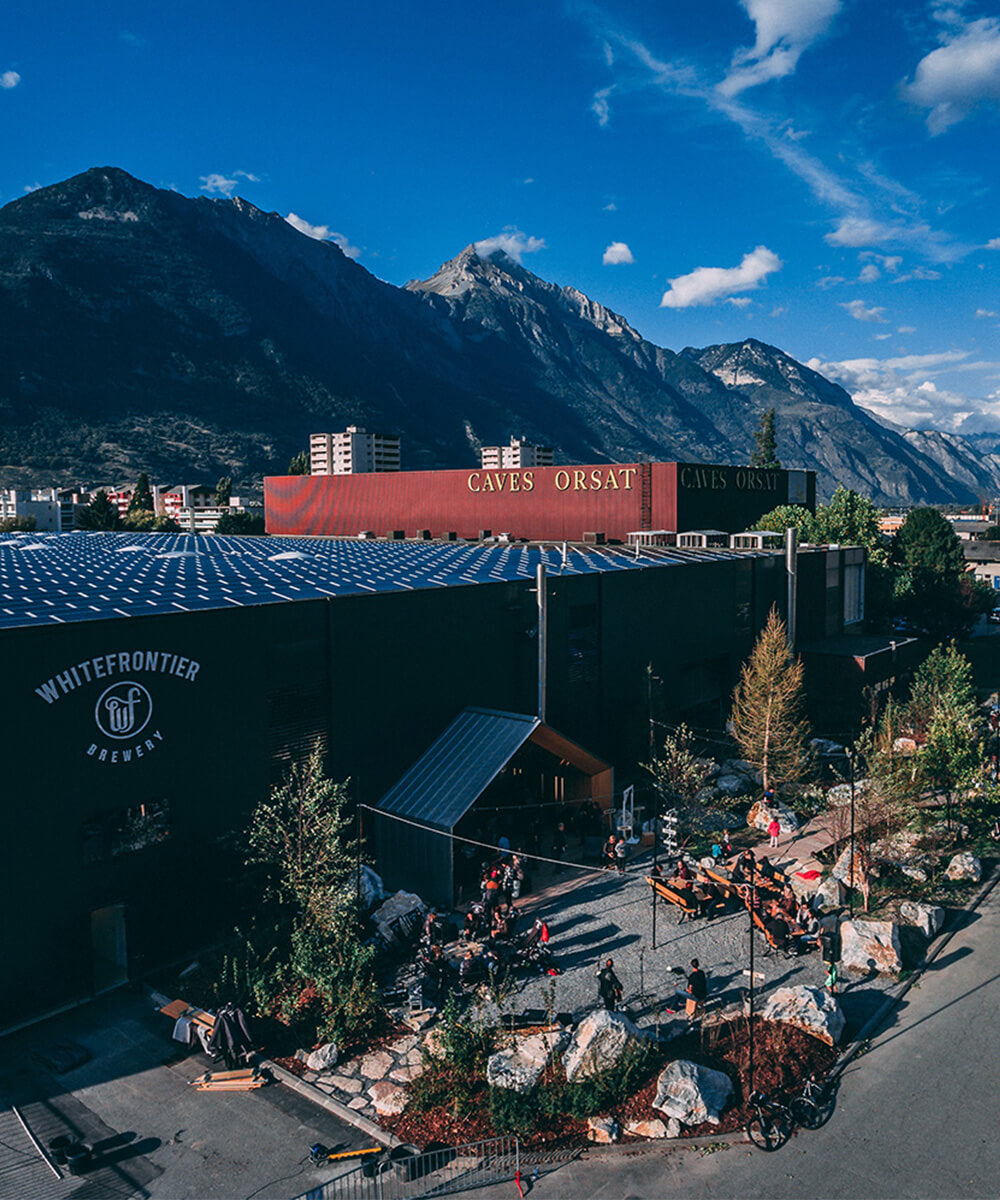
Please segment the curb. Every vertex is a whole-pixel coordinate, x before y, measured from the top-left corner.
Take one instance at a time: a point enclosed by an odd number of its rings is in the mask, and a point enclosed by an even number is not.
[[[356,1128],[378,1143],[390,1149],[403,1144],[399,1138],[383,1129],[370,1119],[334,1099],[314,1085],[299,1078],[285,1068],[270,1060],[264,1060],[259,1065],[270,1071],[274,1078],[299,1095],[327,1111],[339,1120]]]
[[[919,980],[959,931],[957,926],[944,933],[910,977],[894,991],[890,991],[875,1012],[858,1032],[832,1069],[829,1076],[830,1081],[837,1081],[859,1052],[862,1047],[883,1023],[893,1009]],[[958,911],[964,913],[973,912],[1000,881],[1000,865],[998,865],[973,898]]]

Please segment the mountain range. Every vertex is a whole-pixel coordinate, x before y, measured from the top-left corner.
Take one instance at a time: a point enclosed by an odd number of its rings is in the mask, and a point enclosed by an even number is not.
[[[499,250],[482,256],[470,245],[428,279],[397,287],[379,280],[333,244],[306,237],[276,213],[266,213],[241,199],[185,198],[107,166],[33,192],[0,209],[0,484],[122,482],[145,470],[163,482],[232,475],[240,487],[284,470],[291,455],[307,446],[309,433],[356,424],[402,436],[404,468],[461,467],[477,461],[479,447],[518,435],[553,447],[562,462],[635,461],[638,457],[745,463],[763,409],[776,409],[779,456],[785,465],[816,470],[822,497],[842,483],[886,504],[973,500],[1000,489],[1000,459],[994,449],[953,435],[905,430],[876,419],[839,387],[781,351],[756,340],[673,352],[645,340],[620,316],[578,291],[542,280]]]

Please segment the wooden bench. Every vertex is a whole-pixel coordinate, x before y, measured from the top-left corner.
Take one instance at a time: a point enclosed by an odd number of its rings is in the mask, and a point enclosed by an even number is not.
[[[685,915],[693,917],[697,915],[699,910],[697,904],[680,892],[673,889],[660,880],[653,877],[646,877],[646,881],[657,895],[680,908]]]
[[[716,869],[702,867],[700,870],[707,880],[719,888],[727,898],[739,897],[739,885]]]

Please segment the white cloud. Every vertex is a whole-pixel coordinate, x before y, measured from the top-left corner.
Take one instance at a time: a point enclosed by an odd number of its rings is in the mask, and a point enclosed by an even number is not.
[[[782,260],[773,252],[762,244],[744,256],[739,266],[731,268],[699,267],[689,274],[669,279],[670,289],[662,296],[661,307],[674,308],[708,305],[728,296],[756,289],[769,275],[782,267]]]
[[[825,276],[819,279],[814,286],[822,290],[827,290],[837,286],[846,282],[845,276]]]
[[[212,173],[206,176],[200,177],[201,183],[201,190],[209,194],[218,194],[230,196],[237,183],[237,178],[228,178],[220,173]]]
[[[591,110],[597,118],[599,124],[602,128],[607,126],[610,116],[609,98],[614,89],[614,85],[597,90],[594,95],[591,105]]]
[[[904,283],[912,280],[931,281],[941,279],[941,272],[932,269],[918,266],[913,268],[905,274],[899,276],[892,282],[899,283]]]
[[[750,305],[752,301],[750,297],[742,296],[731,296],[726,298],[725,303],[729,304],[737,308],[744,308]]]
[[[739,50],[734,54],[728,74],[718,87],[721,94],[731,96],[772,79],[783,77],[794,72],[801,54],[825,32],[842,7],[841,0],[740,0],[756,29],[756,39],[753,46]]]
[[[911,334],[916,332],[916,328],[912,326],[902,326],[897,329],[898,334]]]
[[[499,249],[519,263],[524,254],[534,253],[545,248],[546,244],[544,239],[526,235],[516,227],[505,227],[503,233],[475,242],[476,253],[482,258],[486,258]]]
[[[975,312],[975,318],[980,319],[995,318],[1000,317],[1000,312],[989,310],[982,308],[978,308]]]
[[[901,85],[901,94],[917,107],[928,109],[926,124],[931,135],[936,136],[967,117],[978,107],[1000,103],[1000,20],[994,17],[984,18],[965,24],[957,11],[953,8],[936,13],[944,26],[940,45],[925,56],[918,64],[912,81]]]
[[[260,182],[260,177],[250,172],[238,170],[234,172],[234,176],[244,178],[249,182],[255,183]]]
[[[602,260],[604,265],[611,265],[630,264],[634,263],[634,258],[628,245],[623,242],[613,242],[608,246],[604,252]]]
[[[17,87],[21,81],[21,77],[18,72],[12,70],[8,70],[0,74],[0,88],[9,90]]]
[[[846,310],[857,321],[884,323],[884,316],[885,308],[876,306],[867,307],[862,299],[857,299],[847,302],[842,302],[838,305]]]
[[[608,212],[613,212],[617,211],[617,206],[614,201],[610,201],[603,207],[603,211]],[[998,243],[1000,243],[1000,239],[996,239]]]
[[[881,278],[881,272],[878,266],[874,263],[868,263],[862,269],[859,275],[859,282],[874,282]]]
[[[966,363],[967,351],[951,350],[934,354],[903,356],[884,359],[866,358],[834,362],[811,359],[806,365],[845,387],[857,403],[883,417],[911,428],[935,428],[966,433],[1000,429],[1000,392],[972,396],[936,382],[934,378],[953,370],[996,371],[1000,363]]]
[[[23,189],[24,193],[31,193],[35,191],[40,189],[43,185],[36,181],[34,184],[25,185]]]
[[[334,242],[348,258],[357,259],[361,253],[359,248],[350,244],[349,239],[344,235],[333,230],[329,226],[312,224],[291,211],[285,219],[291,226],[301,233],[316,240]]]
[[[1000,250],[1000,237],[990,239],[986,244],[984,248],[991,250]]]

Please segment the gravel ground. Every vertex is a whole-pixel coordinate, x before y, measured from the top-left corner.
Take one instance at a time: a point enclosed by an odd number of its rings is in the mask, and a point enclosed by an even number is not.
[[[611,871],[588,873],[567,867],[562,875],[554,875],[550,867],[536,873],[534,892],[520,901],[525,925],[539,913],[547,920],[551,934],[550,945],[562,974],[557,977],[519,975],[516,994],[505,1000],[504,1009],[516,1012],[528,1007],[570,1012],[577,1018],[599,1003],[595,972],[607,957],[612,957],[624,990],[624,1008],[642,1027],[671,1019],[664,1008],[677,1006],[670,999],[679,984],[682,988],[691,959],[697,957],[708,976],[711,1002],[717,1006],[737,1002],[748,982],[749,926],[746,913],[735,909],[710,920],[698,919],[679,924],[679,909],[661,900],[656,903],[656,945],[654,950],[651,890],[644,880],[652,858],[650,850],[631,860],[624,876]],[[754,948],[758,986],[762,996],[780,986],[799,984],[821,986],[826,975],[817,951],[795,958],[766,954],[767,944],[758,932]],[[848,1021],[848,1033],[859,1028],[880,1003],[885,990],[894,980],[876,977],[842,983],[840,1000]],[[577,847],[572,843],[566,858],[573,861]]]

